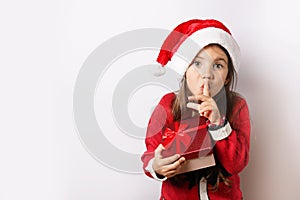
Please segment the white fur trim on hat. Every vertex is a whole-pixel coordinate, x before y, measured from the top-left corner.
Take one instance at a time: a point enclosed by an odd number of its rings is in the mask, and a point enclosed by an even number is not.
[[[208,27],[195,32],[184,41],[178,49],[177,51],[180,55],[181,54],[186,51],[188,52],[189,45],[185,44],[191,41],[188,39],[190,39],[195,42],[199,47],[199,51],[206,46],[210,44],[218,44],[225,48],[228,52],[231,58],[234,67],[237,72],[238,70],[241,56],[240,49],[237,43],[233,37],[228,33],[220,28]],[[195,57],[198,52],[191,56]]]

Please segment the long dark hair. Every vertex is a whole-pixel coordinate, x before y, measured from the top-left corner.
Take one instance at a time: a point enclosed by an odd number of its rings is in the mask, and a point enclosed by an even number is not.
[[[218,190],[219,183],[222,182],[229,187],[231,187],[231,183],[228,178],[230,175],[224,168],[220,162],[219,163],[216,157],[216,165],[208,168],[190,172],[180,175],[173,177],[170,181],[175,185],[181,185],[183,181],[189,181],[189,187],[192,187],[199,182],[202,177],[206,178],[208,182],[212,187],[208,188],[214,191]],[[225,115],[227,120],[231,123],[232,115],[232,110],[235,102],[235,98],[238,94],[234,92],[236,86],[237,76],[236,72],[233,65],[231,58],[228,52],[225,48],[218,44],[211,44],[207,46],[215,45],[222,49],[226,55],[228,59],[228,72],[225,83],[223,88],[217,95],[213,97],[216,102],[221,113]],[[191,110],[185,106],[188,102],[187,96],[192,95],[187,85],[186,78],[186,71],[181,81],[181,86],[175,97],[173,103],[172,112],[174,117],[174,121],[180,121],[183,114],[188,112]],[[188,66],[190,67],[193,62]]]

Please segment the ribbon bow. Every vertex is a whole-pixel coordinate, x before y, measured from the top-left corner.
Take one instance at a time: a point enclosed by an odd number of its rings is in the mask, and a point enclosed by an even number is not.
[[[180,154],[180,147],[181,143],[187,148],[191,141],[191,136],[185,133],[184,130],[189,126],[186,124],[180,124],[180,126],[179,127],[179,123],[175,123],[175,130],[169,129],[171,128],[166,128],[162,138],[164,139],[163,145],[166,146],[172,141],[175,139],[176,153]]]
[[[195,139],[188,133],[197,131],[200,129],[206,129],[208,124],[206,123],[195,127],[189,128],[188,127],[189,125],[187,124],[176,122],[174,124],[174,130],[170,129],[171,128],[166,128],[164,132],[162,137],[163,141],[163,145],[166,146],[170,144],[171,146],[171,142],[175,139],[175,143],[176,153],[180,154],[187,150],[193,141],[191,141]],[[180,148],[181,144],[183,144],[185,148],[184,149],[184,150]]]

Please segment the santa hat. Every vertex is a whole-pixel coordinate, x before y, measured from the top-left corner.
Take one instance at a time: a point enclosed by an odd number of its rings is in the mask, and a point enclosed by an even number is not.
[[[200,46],[200,49],[197,51],[210,44],[218,44],[225,48],[228,52],[231,58],[234,67],[237,71],[240,61],[240,51],[239,47],[237,43],[232,36],[228,28],[222,23],[216,20],[212,19],[202,20],[198,19],[194,19],[182,23],[175,28],[167,37],[164,42],[160,50],[157,60],[163,67],[171,60],[175,53],[183,48],[187,48],[187,45],[184,44],[187,43],[187,38],[190,38]],[[195,56],[199,52],[195,52]]]

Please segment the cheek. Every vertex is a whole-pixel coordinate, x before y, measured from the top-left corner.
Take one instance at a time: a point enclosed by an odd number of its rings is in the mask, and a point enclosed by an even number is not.
[[[212,92],[212,96],[216,95],[222,88],[223,87],[225,86],[226,76],[227,78],[227,73],[223,73],[219,74],[215,76],[215,80],[214,84],[213,91],[210,92]]]
[[[186,74],[186,79],[187,85],[190,91],[194,94],[199,94],[200,90],[201,80],[200,76],[196,73],[192,71],[188,70]]]
[[[186,80],[187,84],[187,86],[192,93],[194,93],[194,87],[195,89],[194,85],[193,81],[194,83],[194,81],[190,79],[187,78],[187,82]]]
[[[225,84],[228,72],[228,70],[223,70],[225,71],[222,71],[218,73],[215,74],[215,79],[218,84],[226,85]]]

